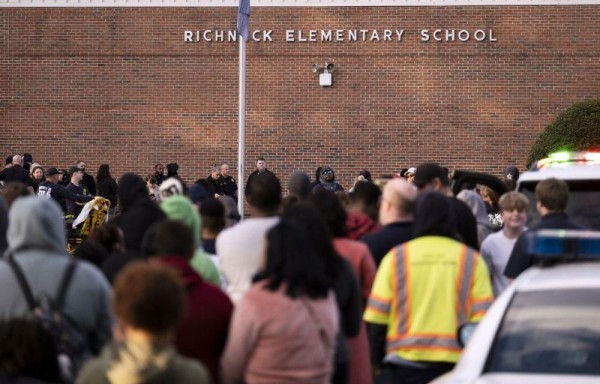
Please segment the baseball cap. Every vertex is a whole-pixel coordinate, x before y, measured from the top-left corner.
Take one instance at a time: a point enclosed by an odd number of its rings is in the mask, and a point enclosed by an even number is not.
[[[518,180],[519,176],[519,171],[517,167],[513,166],[508,166],[510,167],[507,167],[504,173],[504,176],[505,180],[514,180],[515,182]]]
[[[439,178],[443,185],[448,185],[449,183],[447,171],[438,164],[432,162],[428,162],[420,165],[416,168],[415,173],[415,177],[413,180],[413,184],[419,188],[420,188],[428,184],[436,178]]]
[[[416,167],[412,167],[407,170],[406,170],[405,175],[406,177],[409,173],[415,175],[417,170],[417,168]]]
[[[46,176],[51,176],[59,174],[59,171],[54,167],[50,167],[46,172]]]

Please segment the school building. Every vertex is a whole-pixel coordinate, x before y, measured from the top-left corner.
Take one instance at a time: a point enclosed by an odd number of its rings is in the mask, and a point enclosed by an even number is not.
[[[572,103],[600,96],[600,0],[251,0],[245,72],[245,178],[253,170],[256,156],[265,156],[269,168],[285,180],[293,171],[304,170],[312,176],[317,165],[331,165],[345,189],[363,167],[376,176],[398,172],[402,168],[433,160],[452,169],[464,168],[498,174],[508,165],[524,166],[530,147],[542,130]],[[237,0],[0,0],[0,146],[4,155],[27,152],[46,166],[68,167],[81,158],[94,173],[100,163],[108,163],[117,178],[126,170],[148,175],[156,162],[178,162],[182,176],[189,181],[208,176],[212,164],[227,162],[233,170],[238,166],[238,132],[239,38],[236,31]]]

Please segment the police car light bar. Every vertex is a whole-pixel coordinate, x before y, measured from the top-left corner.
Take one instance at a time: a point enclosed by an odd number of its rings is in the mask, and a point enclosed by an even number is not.
[[[550,167],[555,167],[566,166],[573,163],[592,164],[600,164],[600,152],[580,152],[563,151],[559,152],[550,153],[547,158],[534,162],[533,169],[538,169]]]
[[[528,233],[526,239],[526,245],[528,254],[533,255],[534,259],[540,262],[552,262],[596,259],[600,261],[600,231],[556,230],[541,230]]]

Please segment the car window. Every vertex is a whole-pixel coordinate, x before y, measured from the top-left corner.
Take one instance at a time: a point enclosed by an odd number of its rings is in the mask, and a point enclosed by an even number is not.
[[[572,221],[583,228],[590,229],[600,230],[600,180],[584,180],[580,181],[567,181],[570,189],[569,200],[567,208],[567,212]],[[535,188],[537,181],[535,182],[524,182],[520,187],[520,192],[524,193],[529,199],[531,203],[529,208],[528,217],[528,226],[536,224],[539,220],[539,214],[536,209]]]
[[[564,289],[543,291],[521,292],[516,294],[504,318],[493,345],[486,367],[487,372],[537,373],[562,374],[600,375],[600,289]]]

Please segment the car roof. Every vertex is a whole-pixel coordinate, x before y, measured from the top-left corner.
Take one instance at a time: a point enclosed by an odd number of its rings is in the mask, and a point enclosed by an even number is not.
[[[563,180],[592,180],[596,179],[600,180],[600,164],[568,164],[568,165],[543,168],[536,170],[524,172],[519,179],[519,183],[530,181],[538,181],[550,178],[555,178]]]
[[[516,281],[516,290],[519,292],[558,289],[600,289],[600,261],[586,262],[574,262],[563,264],[558,264],[553,266],[535,267],[531,268],[520,276]]]

